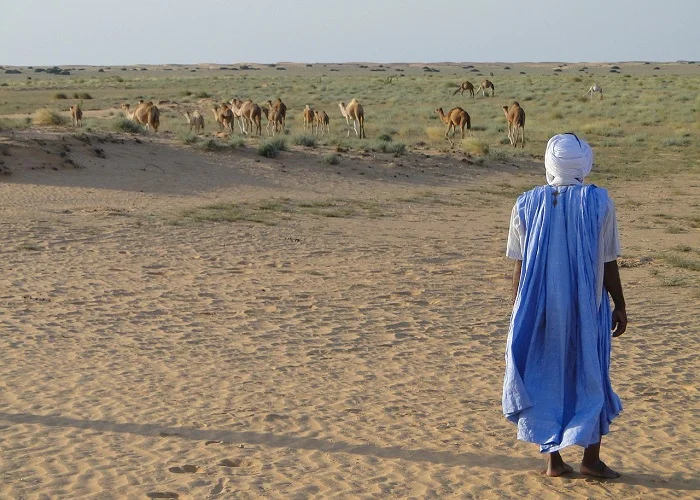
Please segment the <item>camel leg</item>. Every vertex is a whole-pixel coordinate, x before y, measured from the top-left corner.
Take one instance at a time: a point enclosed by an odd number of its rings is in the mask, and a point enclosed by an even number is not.
[[[508,137],[511,145],[514,146],[513,127],[509,121],[508,128]]]

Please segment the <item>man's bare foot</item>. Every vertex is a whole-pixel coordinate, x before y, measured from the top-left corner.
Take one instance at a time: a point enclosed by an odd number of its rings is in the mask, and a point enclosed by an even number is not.
[[[602,461],[598,459],[597,463],[589,465],[582,463],[580,467],[580,471],[583,475],[606,479],[612,479],[619,478],[621,474],[611,469]]]
[[[568,473],[573,472],[573,467],[565,463],[563,463],[556,467],[552,467],[549,463],[547,469],[541,471],[541,474],[551,477],[558,477],[564,474]]]
[[[569,465],[564,462],[561,456],[557,451],[548,455],[547,460],[547,469],[542,471],[541,470],[541,474],[551,477],[558,477],[566,473],[573,472],[573,468]]]

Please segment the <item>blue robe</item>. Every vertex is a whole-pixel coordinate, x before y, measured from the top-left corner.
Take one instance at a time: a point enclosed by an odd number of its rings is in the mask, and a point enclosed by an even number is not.
[[[620,398],[613,392],[609,375],[611,343],[611,309],[606,289],[598,306],[596,283],[599,236],[608,205],[608,192],[593,185],[556,186],[540,186],[520,196],[516,204],[521,223],[525,225],[522,272],[508,334],[502,404],[504,415],[518,426],[518,439],[538,444],[542,452],[553,452],[575,444],[585,447],[598,442],[609,430],[609,425],[622,409]]]

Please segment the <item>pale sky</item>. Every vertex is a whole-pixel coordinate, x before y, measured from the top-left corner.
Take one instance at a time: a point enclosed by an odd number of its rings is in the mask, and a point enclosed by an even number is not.
[[[116,65],[182,63],[297,62],[523,62],[527,61],[592,62],[700,60],[700,0],[422,0],[360,0],[341,2],[334,0],[252,0],[245,2],[234,0],[0,0],[0,65]]]

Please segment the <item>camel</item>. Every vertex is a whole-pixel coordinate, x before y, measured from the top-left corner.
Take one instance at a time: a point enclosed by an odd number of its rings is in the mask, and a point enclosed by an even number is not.
[[[273,125],[272,136],[277,132],[281,130],[283,122],[281,114],[278,108],[270,107],[261,107],[262,116],[263,114],[267,119],[267,123],[266,130],[269,136],[270,134],[270,125]]]
[[[187,122],[190,126],[190,131],[191,133],[193,126],[196,134],[200,134],[204,128],[204,118],[199,111],[196,110],[191,113],[187,111],[183,114],[186,118]]]
[[[313,134],[314,124],[314,110],[307,104],[303,111],[303,124],[304,130],[305,132],[309,126]]]
[[[597,92],[600,93],[600,98],[602,101],[603,97],[603,90],[601,86],[600,87],[597,83],[593,85],[589,88],[589,90],[582,96],[584,97],[589,94],[590,94],[591,101],[593,97],[593,94]]]
[[[233,129],[234,115],[231,109],[226,102],[220,106],[215,104],[212,109],[214,116],[215,120],[219,125],[220,131],[224,129],[229,129],[230,132],[233,133]]]
[[[329,123],[329,117],[325,111],[315,111],[316,133],[317,135],[320,131],[322,135],[330,132]]]
[[[354,97],[347,106],[341,101],[339,105],[342,116],[346,118],[346,122],[348,126],[348,138],[350,134],[349,121],[352,117],[353,123],[353,127],[358,137],[362,138],[366,138],[364,123],[365,120],[363,107]],[[359,133],[357,126],[359,121],[360,128]]]
[[[477,96],[480,90],[482,92],[482,96],[485,97],[489,95],[485,93],[486,89],[490,88],[492,91],[491,97],[492,95],[492,98],[495,94],[495,87],[492,82],[488,80],[483,80],[485,81],[482,81],[479,87],[476,91]]]
[[[245,127],[246,123],[247,123],[245,119],[242,114],[242,109],[244,102],[236,98],[235,98],[230,101],[231,105],[231,109],[234,116],[238,118],[239,126],[240,130],[242,134],[247,134]]]
[[[510,107],[507,106],[503,106],[503,110],[508,122],[508,136],[512,146],[517,148],[518,137],[518,133],[520,130],[521,138],[521,147],[524,148],[524,137],[525,117],[525,113],[516,100]]]
[[[465,125],[468,130],[471,130],[471,123],[469,114],[463,109],[459,107],[455,107],[449,111],[447,115],[445,115],[442,108],[437,108],[435,111],[439,116],[442,122],[448,125],[448,128],[444,136],[452,143],[452,141],[448,134],[452,129],[452,138],[455,134],[458,126],[461,130],[461,139],[464,139],[464,133]]]
[[[83,113],[79,106],[80,105],[72,105],[74,106],[70,106],[71,117],[72,117],[73,126],[82,127],[82,117]]]
[[[466,82],[461,83],[459,87],[454,91],[453,96],[457,94],[457,93],[461,91],[461,95],[464,95],[464,91],[468,91],[472,97],[476,97],[475,96],[474,86],[468,81],[464,81]]]
[[[239,119],[239,123],[242,133],[248,135],[247,125],[250,125],[251,132],[254,125],[258,135],[261,135],[261,123],[262,111],[259,105],[255,104],[250,100],[242,101],[236,98],[231,100],[233,114],[234,113]]]
[[[268,100],[268,105],[270,109],[274,109],[278,112],[281,123],[281,128],[284,129],[286,124],[286,116],[287,106],[278,97],[274,103]]]
[[[159,126],[159,118],[160,114],[158,108],[150,101],[146,103],[141,100],[135,110],[131,113],[129,104],[122,104],[121,107],[128,119],[135,121],[144,125],[146,129],[152,128],[156,133]]]

